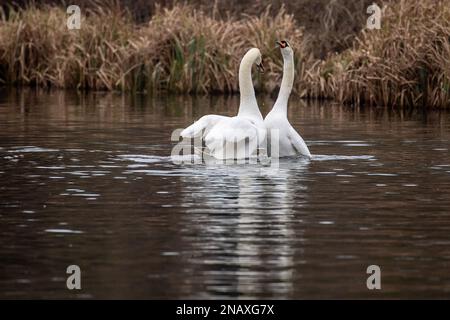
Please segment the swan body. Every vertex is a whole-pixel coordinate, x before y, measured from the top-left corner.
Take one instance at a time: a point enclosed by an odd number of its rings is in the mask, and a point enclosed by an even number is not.
[[[272,132],[276,130],[278,134],[278,148],[279,152],[278,156],[281,157],[300,155],[311,158],[311,154],[306,144],[300,135],[292,126],[289,122],[287,116],[288,99],[292,90],[294,79],[294,58],[293,51],[286,41],[282,41],[278,43],[280,47],[284,61],[283,68],[283,76],[278,97],[273,107],[264,120],[267,131],[269,144],[273,149],[273,142],[269,138],[273,136]]]
[[[239,74],[240,103],[238,114],[232,117],[217,115],[208,115],[204,116],[181,132],[182,138],[190,138],[201,137],[204,141],[209,153],[216,158],[221,159],[240,159],[247,158],[255,154],[259,146],[265,142],[266,132],[264,121],[256,101],[255,92],[253,87],[251,71],[254,62],[260,67],[262,67],[261,52],[256,48],[252,48],[245,54],[240,63]]]

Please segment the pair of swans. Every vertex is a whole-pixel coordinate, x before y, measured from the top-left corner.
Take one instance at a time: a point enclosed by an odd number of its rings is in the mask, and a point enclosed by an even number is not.
[[[201,137],[212,156],[219,159],[242,159],[255,155],[262,146],[267,146],[268,153],[274,144],[274,136],[277,141],[277,152],[273,152],[270,156],[277,156],[281,157],[299,155],[312,158],[308,148],[303,139],[290,124],[287,117],[288,100],[293,87],[294,75],[294,56],[293,51],[287,41],[276,42],[280,48],[284,62],[282,80],[278,97],[272,109],[264,120],[258,106],[252,81],[251,67],[254,63],[263,71],[261,52],[258,48],[252,48],[242,58],[239,69],[240,104],[238,114],[232,117],[217,115],[208,115],[204,116],[181,132],[182,138],[194,138]]]

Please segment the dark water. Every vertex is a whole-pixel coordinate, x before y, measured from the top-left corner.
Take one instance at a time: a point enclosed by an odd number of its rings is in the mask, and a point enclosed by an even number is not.
[[[100,94],[85,96],[59,92],[49,94],[1,91],[0,104],[0,298],[373,298],[450,298],[450,114],[441,112],[393,111],[383,109],[357,110],[333,104],[310,104],[292,99],[289,110],[291,122],[301,132],[315,157],[310,162],[296,158],[282,160],[278,169],[261,165],[174,164],[169,156],[174,143],[169,140],[171,132],[208,113],[235,114],[238,98],[147,97]],[[79,264],[82,274],[82,291],[66,289],[66,267]],[[382,290],[368,290],[366,268],[370,265],[380,265]],[[272,104],[269,97],[261,100],[265,114]]]

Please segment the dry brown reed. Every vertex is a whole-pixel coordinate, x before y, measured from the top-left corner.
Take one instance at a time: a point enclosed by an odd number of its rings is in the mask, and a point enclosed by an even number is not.
[[[4,83],[100,90],[136,90],[140,91],[159,90],[188,93],[209,92],[235,92],[237,88],[237,72],[240,59],[247,49],[256,46],[264,52],[267,73],[257,78],[257,87],[262,91],[270,91],[275,88],[280,76],[282,63],[279,52],[275,48],[275,40],[288,37],[296,47],[298,54],[302,52],[302,32],[296,25],[292,16],[282,10],[274,17],[269,15],[269,8],[259,16],[248,16],[244,19],[227,19],[216,18],[214,13],[208,15],[187,5],[178,5],[171,9],[158,9],[149,23],[139,27],[131,22],[125,11],[98,8],[83,17],[81,30],[67,30],[66,23],[67,14],[59,7],[40,9],[33,7],[11,13],[8,19],[2,19],[0,23],[0,77]]]
[[[378,30],[363,30],[356,40],[353,47],[337,56],[331,57],[328,61],[330,76],[326,86],[325,91],[339,101],[347,103],[404,107],[411,106],[444,108],[450,106],[450,74],[448,64],[450,56],[450,4],[446,1],[435,0],[413,1],[400,0],[390,3],[384,7],[382,18],[382,28]]]
[[[301,98],[330,98],[344,103],[399,106],[449,107],[450,103],[450,72],[448,66],[450,54],[450,5],[444,0],[387,1],[382,15],[382,30],[361,30],[350,49],[339,52],[329,49],[326,59],[316,59],[314,39],[305,35],[296,18],[282,8],[274,13],[270,6],[258,14],[227,15],[219,14],[217,8],[208,12],[186,5],[179,4],[169,8],[156,8],[151,20],[145,24],[136,24],[128,13],[118,6],[108,9],[100,5],[89,10],[83,17],[81,30],[67,30],[66,23],[67,16],[62,7],[50,6],[37,8],[33,6],[10,12],[0,18],[0,82],[5,84],[100,90],[143,91],[166,91],[184,93],[232,93],[238,90],[237,74],[240,58],[250,47],[260,47],[265,60],[266,73],[262,75],[255,72],[255,86],[260,92],[275,92],[282,76],[282,59],[274,40],[286,38],[294,46],[296,65],[295,91]],[[334,12],[346,15],[350,14],[340,1],[330,1],[327,14],[323,18],[321,31],[328,25],[327,38],[338,32]],[[342,34],[339,39],[348,39]]]

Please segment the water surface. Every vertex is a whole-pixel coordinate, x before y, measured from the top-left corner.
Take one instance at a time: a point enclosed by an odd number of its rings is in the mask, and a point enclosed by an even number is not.
[[[210,113],[233,114],[237,111],[238,97],[173,97],[153,98],[143,95],[48,93],[0,91],[0,298],[395,298],[450,298],[450,114],[442,112],[394,111],[385,108],[355,109],[330,103],[313,104],[291,99],[289,114],[291,122],[304,138],[314,156],[311,161],[298,158],[283,159],[278,169],[265,165],[191,164],[174,164],[169,156],[175,143],[169,140],[173,130],[184,127],[202,115]],[[82,291],[66,290],[66,267],[73,264],[79,265],[82,271]],[[382,276],[382,290],[370,291],[366,286],[368,265],[380,265]],[[259,100],[265,115],[274,101],[266,97]]]

